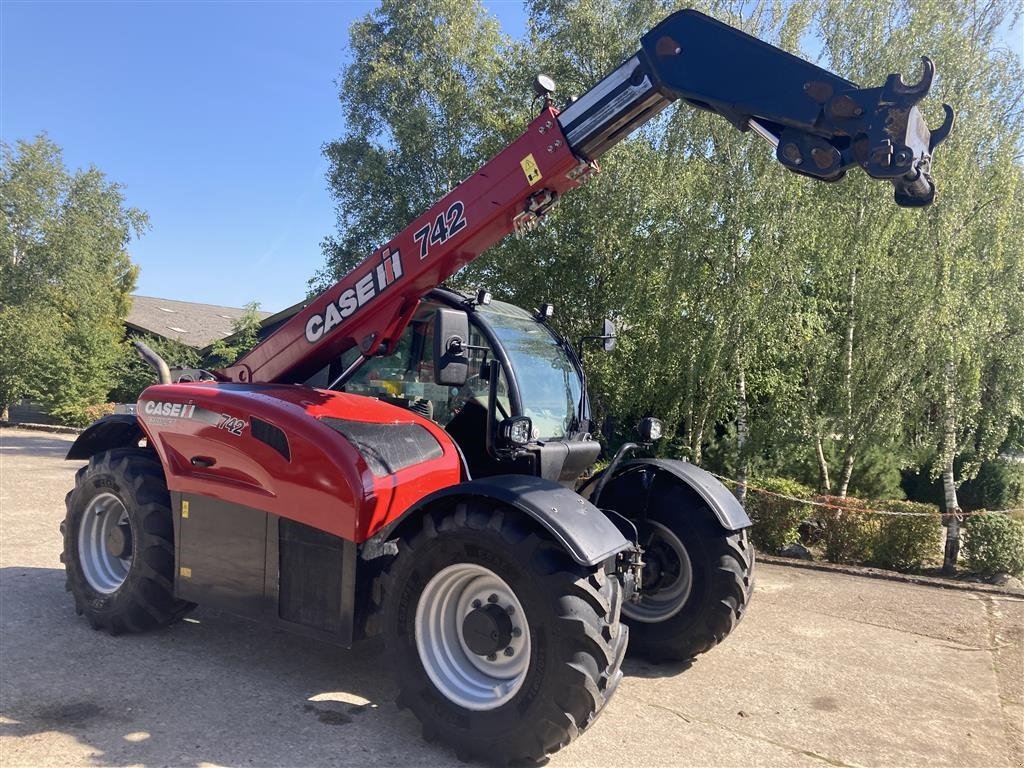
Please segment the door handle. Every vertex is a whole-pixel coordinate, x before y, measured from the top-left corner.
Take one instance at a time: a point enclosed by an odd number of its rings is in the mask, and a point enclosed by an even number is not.
[[[207,468],[211,467],[217,462],[214,458],[206,456],[194,456],[189,460],[193,467]]]

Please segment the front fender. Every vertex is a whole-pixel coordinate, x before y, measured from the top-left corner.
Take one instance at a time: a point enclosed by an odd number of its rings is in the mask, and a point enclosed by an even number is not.
[[[89,459],[95,454],[116,448],[136,446],[141,438],[145,435],[134,414],[110,414],[99,419],[78,436],[66,455],[65,460]]]
[[[524,513],[542,525],[580,565],[593,566],[627,549],[631,546],[618,529],[599,509],[570,489],[557,483],[530,475],[500,475],[461,483],[443,489],[423,498],[399,518],[373,537],[376,541],[383,541],[394,536],[401,527],[417,517],[416,513],[440,502],[453,502],[460,499],[475,498],[493,499],[504,503]]]
[[[668,474],[694,491],[707,505],[719,523],[725,530],[736,531],[749,527],[752,523],[742,506],[728,488],[706,470],[685,461],[658,459],[637,459],[622,463],[621,468],[616,471],[615,477],[645,466]]]

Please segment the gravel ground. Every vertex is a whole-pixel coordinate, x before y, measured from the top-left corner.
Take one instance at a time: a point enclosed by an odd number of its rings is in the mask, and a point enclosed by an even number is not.
[[[153,634],[113,638],[93,631],[75,614],[58,558],[61,546],[57,528],[77,464],[61,460],[73,437],[0,428],[0,766],[184,766],[459,765],[449,750],[422,742],[415,719],[395,707],[389,664],[375,644],[347,652],[200,607],[185,622]],[[626,662],[627,677],[602,717],[574,744],[552,758],[550,766],[979,766],[1024,766],[1024,601],[1010,596],[947,590],[762,564],[752,605],[743,623],[725,643],[686,669]]]

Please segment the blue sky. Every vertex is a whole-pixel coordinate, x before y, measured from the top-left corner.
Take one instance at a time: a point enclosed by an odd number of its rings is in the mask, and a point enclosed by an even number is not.
[[[334,228],[333,205],[326,188],[322,143],[341,134],[343,125],[334,82],[346,58],[347,27],[376,4],[367,2],[275,3],[154,3],[14,2],[0,3],[0,135],[8,144],[44,131],[65,150],[65,161],[71,168],[95,165],[124,187],[129,204],[149,211],[152,228],[129,248],[141,271],[137,290],[141,294],[238,306],[255,299],[269,312],[283,308],[305,296],[306,281],[322,263],[319,241]],[[522,34],[523,16],[520,0],[489,4],[511,34]]]
[[[254,299],[273,312],[304,297],[307,280],[322,263],[319,241],[334,228],[333,204],[327,191],[321,144],[341,134],[343,125],[334,81],[346,60],[347,27],[376,4],[369,2],[256,3],[156,2],[85,3],[0,1],[0,137],[7,142],[30,138],[44,129],[63,150],[70,168],[95,165],[124,187],[129,204],[149,211],[152,229],[130,246],[133,258],[141,267],[139,294],[238,306]],[[509,34],[523,35],[525,19],[520,0],[491,0],[487,4]],[[1021,24],[1007,34],[1007,42],[1021,50]]]

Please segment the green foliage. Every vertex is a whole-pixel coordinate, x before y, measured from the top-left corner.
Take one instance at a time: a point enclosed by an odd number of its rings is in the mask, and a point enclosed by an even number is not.
[[[213,369],[229,366],[253,348],[258,343],[261,320],[259,313],[259,302],[250,302],[245,305],[243,315],[232,322],[232,333],[228,337],[215,341],[210,347],[203,359],[203,367]]]
[[[879,528],[871,556],[871,564],[879,567],[903,571],[919,571],[922,566],[936,560],[941,556],[942,529],[940,512],[935,506],[903,501],[886,501],[879,504],[880,510],[907,513],[923,513],[928,516],[879,516]]]
[[[109,182],[97,168],[68,172],[59,148],[43,134],[30,142],[20,141],[13,147],[3,143],[0,176],[0,409],[25,395],[35,398],[58,420],[76,425],[87,422],[87,407],[104,402],[112,384],[123,332],[122,323],[138,271],[128,257],[127,244],[148,226],[144,212],[126,206],[120,185]]]
[[[902,499],[905,495],[901,485],[901,460],[888,445],[868,445],[864,449],[857,466],[852,474],[849,486],[849,493],[861,498],[876,499]]]
[[[1024,463],[998,458],[981,463],[976,477],[965,483],[960,490],[961,507],[968,510],[981,509],[1000,510],[1024,507]]]
[[[971,511],[981,509],[998,510],[1024,508],[1024,463],[1000,457],[980,462],[977,474],[974,478],[965,481],[958,487],[958,499],[962,509]],[[934,477],[929,457],[922,467],[911,467],[904,471],[902,485],[909,499],[926,503],[941,504],[943,499],[942,483]],[[954,464],[956,474],[961,477],[963,461],[957,460]]]
[[[811,499],[814,493],[810,488],[788,479],[776,477],[760,477],[750,482],[754,488],[748,489],[746,509],[754,524],[751,533],[755,545],[763,551],[774,554],[799,540],[798,526],[813,515],[813,506],[759,492],[755,488],[801,499]]]
[[[965,528],[964,553],[968,570],[986,576],[991,576],[1000,573],[1007,573],[1018,576],[1024,575],[1024,522],[1002,514],[980,513],[966,517]]]
[[[817,501],[843,508],[819,508],[819,513],[826,559],[834,563],[864,562],[869,558],[875,546],[879,531],[879,517],[865,511],[871,508],[868,503],[859,499],[830,497],[816,497]]]
[[[502,90],[498,81],[505,61],[504,49],[510,45],[478,0],[383,0],[380,5],[349,29],[350,63],[341,74],[339,95],[347,129],[343,136],[324,145],[323,152],[329,163],[328,183],[337,204],[339,230],[323,242],[326,265],[310,284],[316,291],[334,282],[474,170],[495,148],[496,122],[508,112],[496,108]]]

